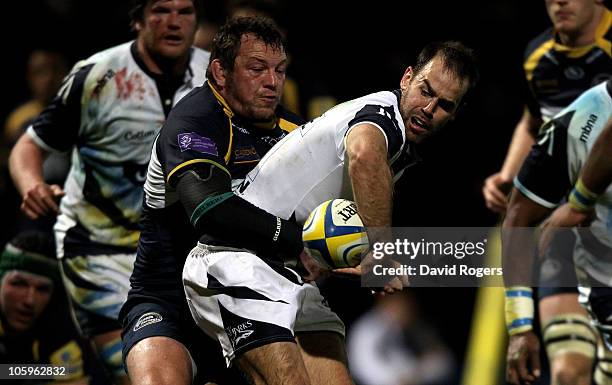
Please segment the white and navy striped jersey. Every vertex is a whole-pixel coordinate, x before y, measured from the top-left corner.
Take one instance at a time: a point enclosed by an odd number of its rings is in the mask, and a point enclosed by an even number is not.
[[[392,92],[385,91],[372,94],[340,104],[325,113],[320,117],[301,126],[292,132],[270,150],[254,169],[248,175],[235,193],[256,206],[282,218],[288,219],[294,214],[297,221],[301,224],[315,207],[326,200],[337,198],[354,199],[345,159],[346,154],[345,139],[349,131],[355,126],[361,123],[369,123],[377,127],[386,138],[389,160],[394,173],[394,180],[398,179],[409,164],[417,161],[414,149],[406,140],[404,123],[399,110],[400,90]]]
[[[171,107],[192,89],[204,83],[209,57],[207,52],[195,48],[191,50],[188,68],[181,76],[158,75],[150,72],[138,55],[135,42],[129,42],[98,53],[76,64],[65,80],[55,99],[28,128],[28,133],[38,145],[49,151],[72,152],[72,165],[65,186],[66,195],[61,202],[61,213],[55,226],[60,256],[102,254],[135,251],[139,236],[138,225],[143,197],[142,185],[144,181],[153,142]]]
[[[581,170],[595,141],[612,115],[612,79],[588,90],[544,126],[541,134],[524,163],[514,182],[516,188],[533,201],[545,207],[554,208],[562,202],[577,180]],[[590,227],[593,236],[587,236],[585,232],[578,232],[578,239],[575,249],[574,258],[576,263],[585,268],[595,277],[605,274],[609,277],[612,272],[612,261],[601,256],[612,254],[612,187],[609,187],[603,195],[599,197],[596,206],[597,217]],[[610,278],[602,278],[604,283]]]

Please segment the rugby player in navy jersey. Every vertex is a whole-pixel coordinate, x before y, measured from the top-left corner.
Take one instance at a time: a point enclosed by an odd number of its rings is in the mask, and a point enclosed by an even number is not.
[[[239,207],[231,207],[232,190],[272,147],[303,121],[279,105],[287,64],[285,45],[280,33],[268,18],[233,18],[225,24],[214,38],[207,75],[208,81],[181,100],[172,111],[154,143],[146,179],[140,240],[128,299],[121,312],[124,329],[124,357],[130,377],[136,384],[190,384],[194,376],[206,373],[201,379],[226,384],[237,384],[239,379],[227,378],[233,374],[217,371],[215,357],[219,358],[221,368],[225,367],[217,342],[205,335],[194,323],[187,306],[181,277],[184,261],[193,245],[202,237],[212,237],[211,242],[222,245],[236,238],[246,238],[245,247],[256,249],[267,241],[258,234],[244,231],[246,225],[252,225],[252,216],[242,214]],[[278,241],[293,253],[299,254],[301,243],[300,233],[287,232],[294,227],[289,221],[281,221]],[[263,231],[271,231],[267,223],[262,223]]]

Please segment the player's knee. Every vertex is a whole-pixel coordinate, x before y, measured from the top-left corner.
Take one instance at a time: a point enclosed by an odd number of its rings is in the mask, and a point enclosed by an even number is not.
[[[551,367],[551,384],[556,385],[591,385],[592,359],[576,353],[560,354],[553,361]]]
[[[126,359],[127,370],[133,385],[187,385],[191,383],[193,376],[192,362],[187,352],[181,344],[168,338],[162,337],[152,337],[140,341],[129,350]]]

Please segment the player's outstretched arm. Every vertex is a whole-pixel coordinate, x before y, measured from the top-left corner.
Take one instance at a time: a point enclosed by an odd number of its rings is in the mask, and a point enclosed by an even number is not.
[[[503,213],[506,211],[507,203],[507,196],[512,186],[512,181],[517,174],[523,162],[534,143],[534,134],[541,124],[541,120],[534,117],[526,107],[523,114],[515,129],[514,134],[501,170],[486,179],[482,191],[485,201],[486,206],[494,212]]]
[[[543,219],[551,210],[536,203],[528,198],[519,191],[514,188],[510,201],[507,213],[502,226],[502,259],[506,292],[505,304],[506,310],[506,323],[510,337],[507,356],[507,380],[511,383],[517,385],[526,381],[534,381],[540,374],[539,351],[540,345],[533,331],[533,324],[534,310],[531,286],[532,268],[534,261],[534,234],[529,228]]]
[[[392,237],[391,231],[393,188],[392,176],[387,157],[387,144],[384,136],[378,128],[368,123],[363,123],[352,128],[346,137],[346,155],[348,163],[348,169],[353,191],[354,199],[357,205],[358,211],[368,231],[370,243],[391,241]],[[359,274],[367,274],[374,262],[383,262],[373,260],[370,253],[363,260],[360,266],[352,269],[337,269],[336,272]],[[385,286],[385,291],[390,292],[401,289],[408,282],[395,278]]]
[[[23,200],[21,205],[21,209],[26,215],[32,219],[36,219],[45,215],[52,214],[56,214],[59,212],[58,201],[65,194],[59,185],[47,185],[43,178],[42,164],[47,154],[42,148],[37,145],[30,135],[26,133],[20,137],[10,154],[9,161],[9,167],[11,176]]]

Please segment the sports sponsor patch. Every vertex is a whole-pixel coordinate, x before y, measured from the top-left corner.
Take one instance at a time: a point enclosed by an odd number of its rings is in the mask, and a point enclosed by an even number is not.
[[[163,318],[159,313],[153,312],[150,312],[143,314],[138,320],[133,330],[136,331],[146,326],[156,323],[160,322],[164,319]]]
[[[188,150],[198,151],[197,152],[218,156],[218,153],[216,145],[210,138],[204,137],[192,132],[188,133],[184,133],[178,134],[178,144],[181,152]]]

